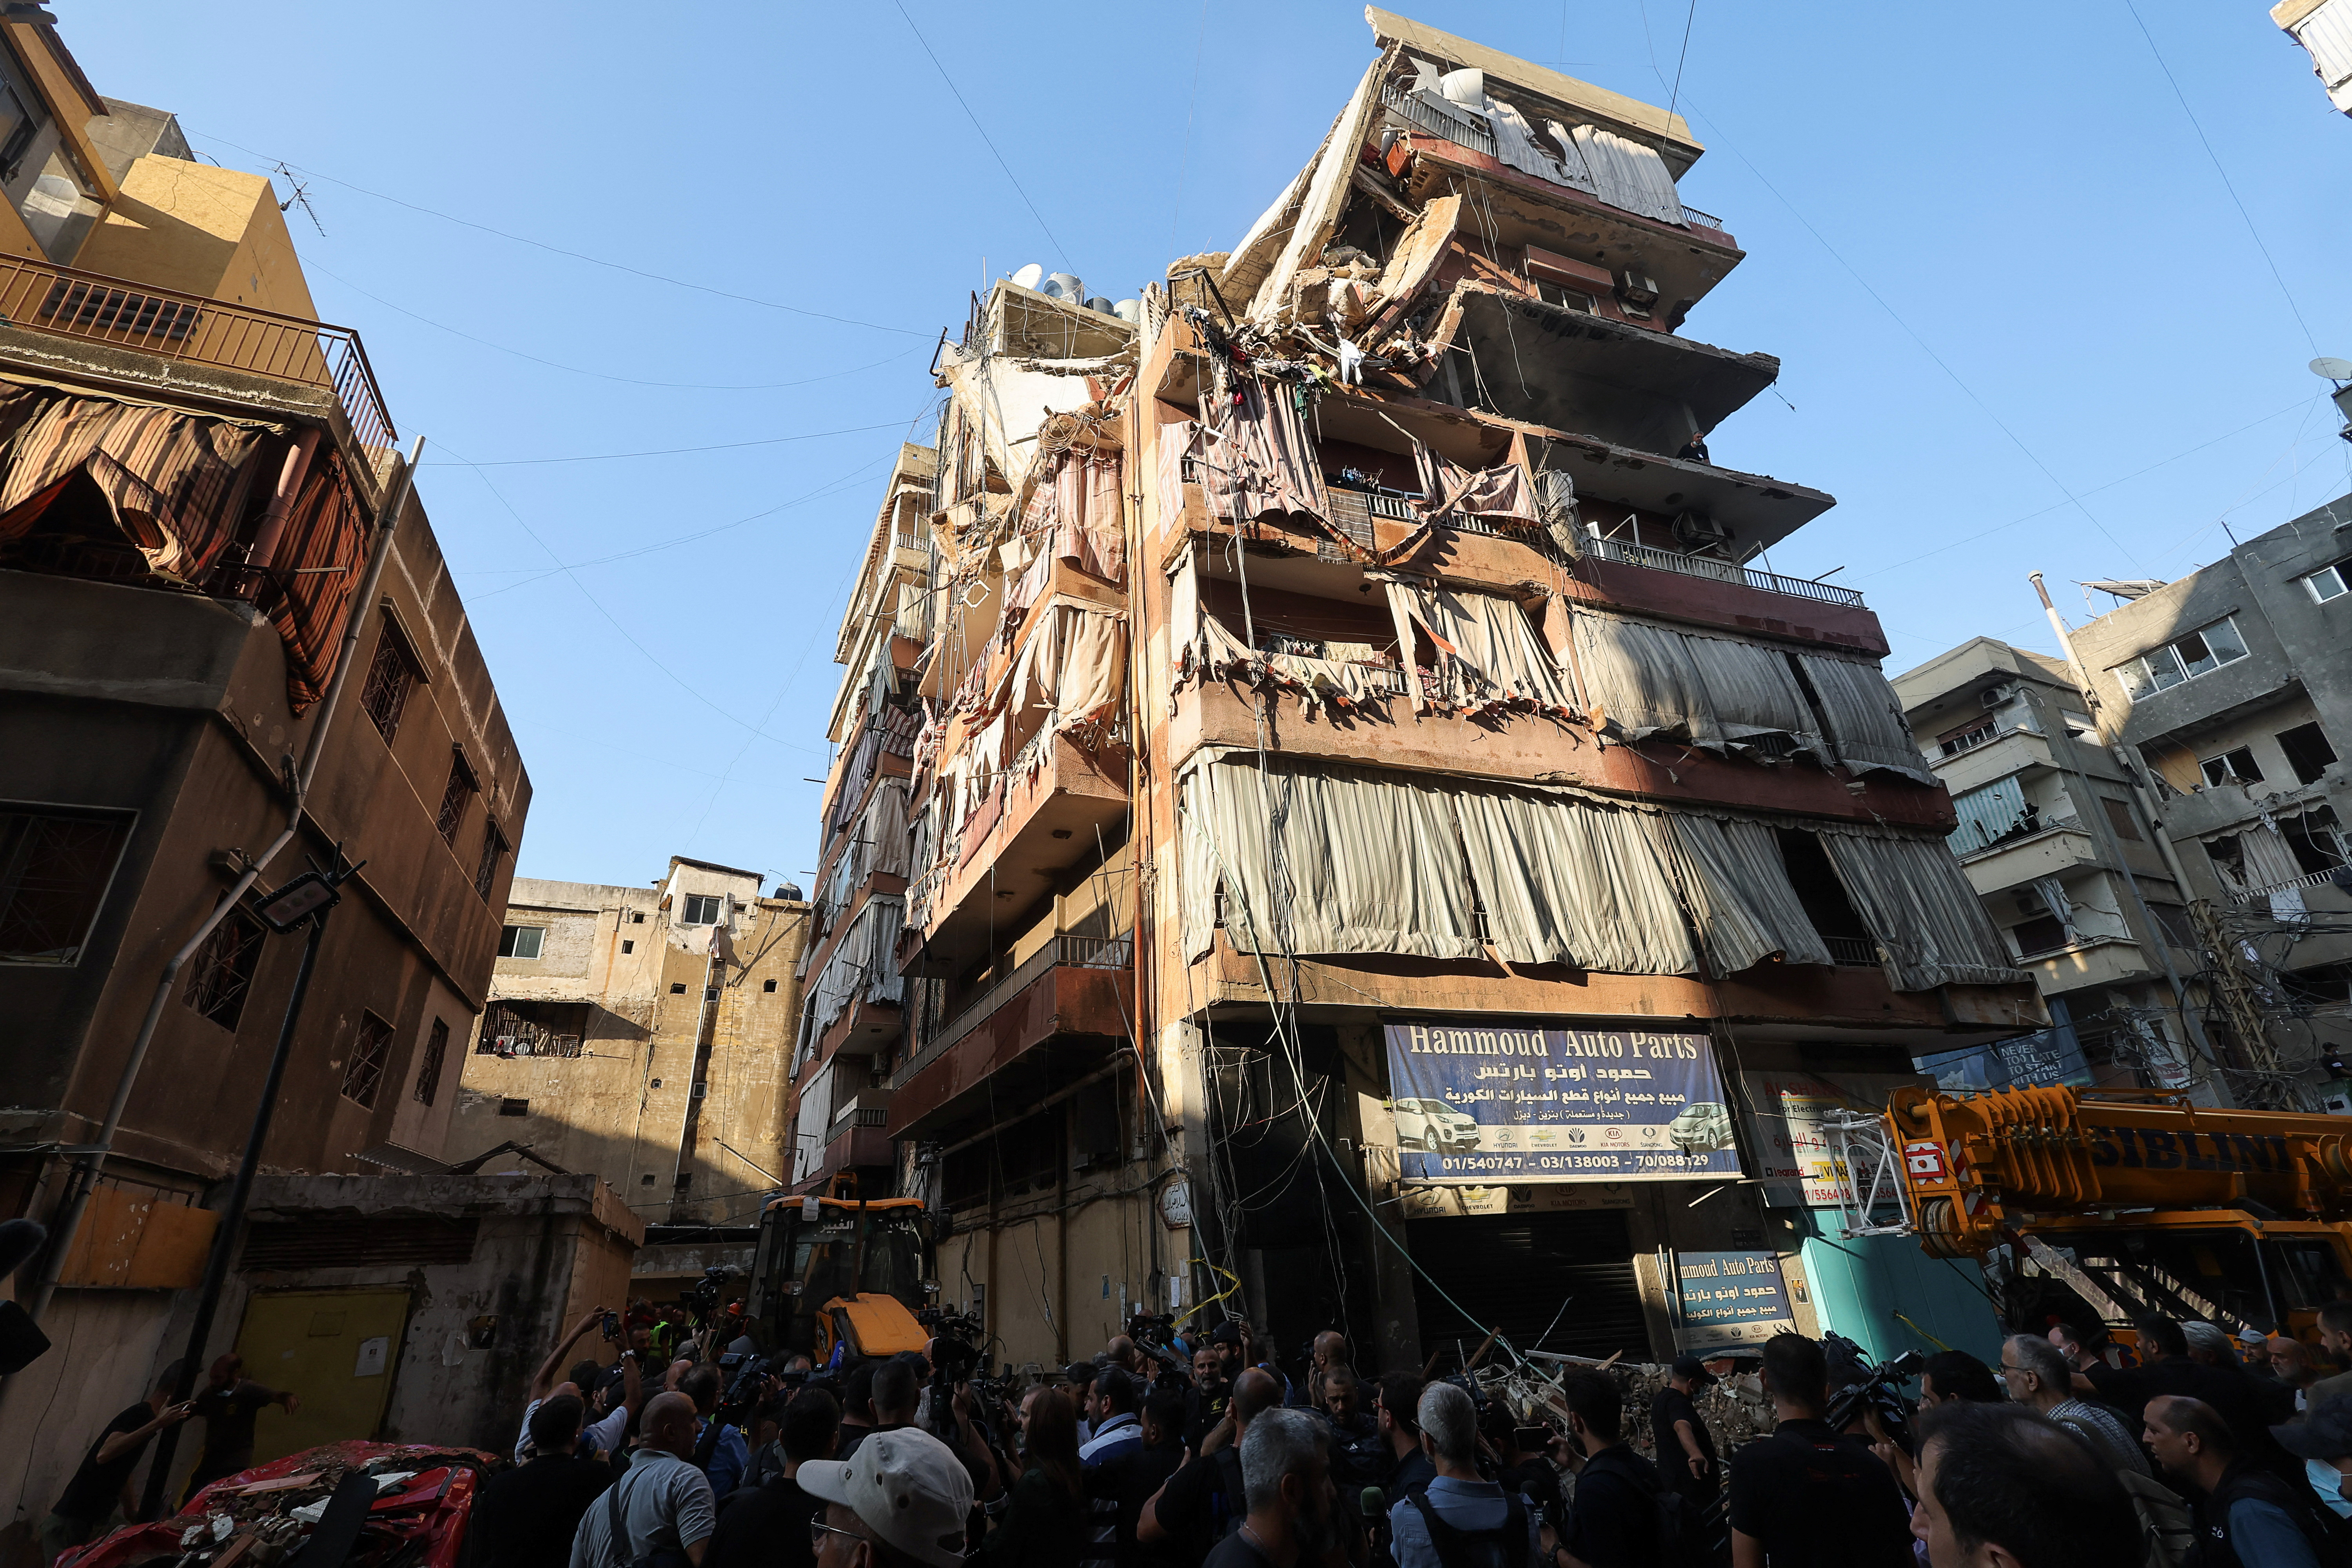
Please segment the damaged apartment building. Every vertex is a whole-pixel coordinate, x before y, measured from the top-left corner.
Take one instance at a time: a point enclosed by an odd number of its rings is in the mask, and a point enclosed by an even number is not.
[[[16,5],[0,13],[0,1214],[48,1226],[51,1250],[15,1277],[14,1298],[39,1319],[52,1348],[0,1384],[0,1446],[21,1458],[0,1479],[0,1528],[17,1551],[104,1428],[187,1344],[198,1287],[304,966],[305,932],[272,931],[256,904],[341,852],[353,865],[327,919],[258,1158],[265,1172],[204,1357],[237,1347],[256,1367],[297,1359],[310,1441],[397,1429],[423,1377],[511,1407],[577,1279],[571,1258],[541,1247],[518,1274],[529,1237],[575,1237],[598,1270],[625,1269],[633,1222],[586,1182],[436,1179],[427,1191],[390,1173],[445,1157],[466,1044],[487,998],[532,786],[358,333],[320,321],[269,179],[198,161],[171,113],[97,95],[44,10]],[[351,1313],[318,1311],[321,1289],[351,1297]],[[363,1222],[346,1195],[370,1191]]]
[[[1700,147],[1675,115],[1372,9],[1374,57],[1313,158],[1230,251],[1187,258],[1118,304],[1031,268],[992,286],[933,365],[950,395],[935,447],[901,457],[849,612],[795,1081],[809,1188],[847,1168],[924,1196],[945,1223],[936,1268],[944,1303],[982,1310],[1007,1361],[1053,1363],[1088,1350],[1136,1311],[1243,1311],[1284,1345],[1341,1324],[1380,1365],[1414,1364],[1498,1329],[1518,1345],[1640,1356],[1757,1340],[1783,1323],[1849,1327],[1884,1277],[1811,1262],[1830,1220],[1819,1107],[1868,1104],[1925,1057],[2043,1028],[2047,1016],[1945,844],[1955,816],[1879,668],[1884,633],[1854,591],[1759,570],[1757,556],[1833,504],[1826,493],[1711,461],[1706,437],[1776,379],[1778,361],[1683,336],[1685,319],[1743,258],[1726,225],[1679,196]],[[1729,1270],[1756,1282],[1728,1315],[1706,1284]]]

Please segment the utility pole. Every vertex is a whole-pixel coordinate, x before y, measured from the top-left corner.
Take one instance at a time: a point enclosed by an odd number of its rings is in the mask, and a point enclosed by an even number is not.
[[[183,1403],[190,1399],[215,1315],[287,1067],[298,1022],[323,937],[328,915],[340,898],[339,886],[360,868],[345,864],[339,846],[331,870],[303,873],[258,903],[254,912],[281,936],[307,927],[308,934],[237,1172],[215,1231],[197,1299],[196,1310],[172,1402]],[[160,1518],[179,1430],[175,1425],[161,1431],[138,1514],[140,1520]]]

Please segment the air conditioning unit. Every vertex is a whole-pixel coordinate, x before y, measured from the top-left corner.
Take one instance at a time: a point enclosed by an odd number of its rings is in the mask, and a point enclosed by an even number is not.
[[[1655,304],[1659,297],[1659,288],[1654,279],[1643,273],[1630,268],[1619,275],[1618,295],[1625,303],[1645,310]]]
[[[1982,706],[1989,710],[1998,709],[2017,699],[2021,689],[2018,682],[2004,682],[1987,689],[1982,695]]]
[[[1718,545],[1727,543],[1734,535],[1731,529],[1706,513],[1694,510],[1685,510],[1675,515],[1672,527],[1677,541],[1688,546]]]

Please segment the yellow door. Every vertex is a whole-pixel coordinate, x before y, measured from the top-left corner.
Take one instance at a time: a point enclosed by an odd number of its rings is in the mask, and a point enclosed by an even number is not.
[[[403,1288],[344,1291],[268,1291],[254,1293],[248,1302],[236,1346],[247,1377],[272,1389],[297,1394],[299,1413],[290,1417],[280,1408],[265,1409],[257,1419],[255,1461],[263,1462],[327,1442],[374,1437],[383,1416],[408,1314],[409,1291]]]

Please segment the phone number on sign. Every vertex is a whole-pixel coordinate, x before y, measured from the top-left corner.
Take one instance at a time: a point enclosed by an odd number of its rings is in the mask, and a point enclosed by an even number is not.
[[[1445,1157],[1443,1167],[1447,1173],[1498,1173],[1578,1171],[1620,1172],[1630,1169],[1676,1170],[1706,1169],[1707,1156],[1675,1153],[1649,1153],[1630,1152],[1588,1154],[1538,1155],[1467,1155]]]

